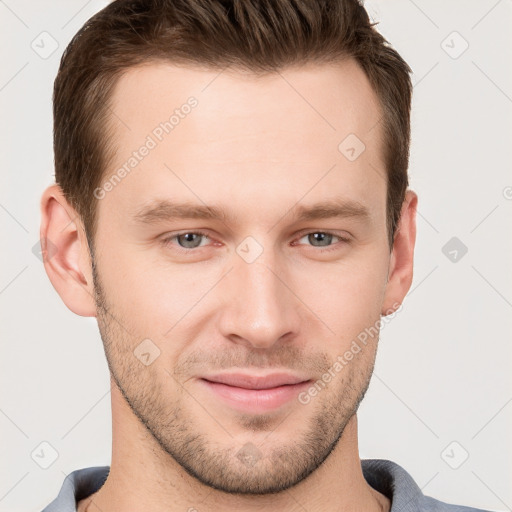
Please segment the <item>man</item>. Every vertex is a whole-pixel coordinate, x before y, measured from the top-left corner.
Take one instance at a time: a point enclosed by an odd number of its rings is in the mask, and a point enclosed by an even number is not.
[[[281,0],[277,2],[209,0],[116,0],[88,21],[65,50],[55,84],[54,101],[56,183],[43,193],[41,238],[54,249],[44,266],[55,288],[71,312],[97,318],[111,375],[113,442],[111,466],[72,471],[46,512],[212,511],[251,510],[366,511],[477,510],[446,504],[424,495],[406,470],[389,460],[359,459],[356,412],[371,380],[382,319],[397,312],[412,282],[417,195],[407,188],[411,93],[410,68],[373,27],[363,7],[354,0]]]

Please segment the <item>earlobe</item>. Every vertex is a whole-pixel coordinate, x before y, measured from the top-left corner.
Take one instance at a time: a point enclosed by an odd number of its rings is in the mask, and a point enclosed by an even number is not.
[[[399,307],[398,305],[402,303],[412,283],[413,275],[414,251],[416,236],[416,211],[418,198],[416,193],[408,189],[402,207],[400,220],[394,240],[385,292],[385,296],[382,308],[382,315],[386,315],[390,314]]]
[[[87,242],[81,221],[75,210],[70,206],[58,185],[51,185],[44,192],[41,199],[41,219],[40,236],[44,259],[44,266],[47,274],[53,286],[69,309],[80,316],[96,316],[96,310],[90,258]]]

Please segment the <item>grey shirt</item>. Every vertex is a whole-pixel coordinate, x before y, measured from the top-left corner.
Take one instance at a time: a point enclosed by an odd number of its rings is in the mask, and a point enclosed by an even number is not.
[[[449,504],[424,495],[409,473],[399,465],[389,460],[381,459],[361,459],[362,470],[365,478],[369,485],[389,498],[391,502],[391,512],[490,512],[470,507]],[[48,505],[42,512],[76,512],[77,503],[100,489],[106,480],[110,469],[108,465],[81,469],[71,472],[65,479],[57,498]]]

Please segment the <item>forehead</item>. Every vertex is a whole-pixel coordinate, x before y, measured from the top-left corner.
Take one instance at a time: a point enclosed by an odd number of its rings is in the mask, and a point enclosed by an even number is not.
[[[196,98],[200,108],[195,109],[193,118],[197,120],[196,127],[203,128],[202,136],[212,132],[214,122],[216,131],[224,129],[231,130],[238,125],[246,131],[252,131],[247,121],[256,129],[292,129],[292,133],[306,133],[320,130],[324,136],[336,133],[335,139],[341,138],[349,128],[363,140],[375,135],[370,131],[381,118],[379,101],[364,72],[353,58],[338,62],[320,65],[311,63],[259,76],[237,69],[212,70],[189,66],[178,66],[167,62],[157,61],[126,70],[117,82],[112,95],[112,108],[116,125],[130,130],[139,128],[149,131],[155,123],[165,121],[192,96]],[[296,120],[307,121],[299,126],[293,125]]]
[[[119,207],[132,211],[158,194],[170,198],[186,193],[188,201],[200,198],[208,203],[218,203],[217,197],[238,195],[250,199],[267,197],[270,190],[282,192],[284,200],[297,200],[306,193],[323,197],[331,195],[336,188],[342,193],[356,195],[358,200],[372,202],[372,193],[382,200],[386,188],[381,136],[381,111],[378,99],[363,71],[353,59],[333,64],[311,64],[257,77],[237,70],[210,70],[158,61],[130,69],[120,78],[114,90],[110,107],[115,156],[102,182],[123,166],[127,177],[108,194],[108,202],[117,201]],[[150,148],[134,162],[133,157],[144,145]]]

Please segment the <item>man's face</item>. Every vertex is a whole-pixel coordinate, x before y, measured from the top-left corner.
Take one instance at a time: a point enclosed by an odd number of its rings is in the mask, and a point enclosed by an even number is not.
[[[378,339],[371,338],[340,371],[336,365],[362,331],[376,324],[383,310],[390,257],[386,225],[386,188],[378,100],[361,69],[352,60],[335,66],[311,66],[260,78],[158,64],[130,70],[117,84],[111,107],[116,153],[102,184],[132,159],[99,201],[95,283],[98,296],[98,320],[112,377],[132,409],[160,445],[164,457],[171,456],[199,481],[228,492],[263,493],[284,489],[301,481],[319,466],[335,446],[369,385]],[[308,383],[289,388],[289,398],[252,391],[261,398],[234,397],[226,386],[208,384],[203,378],[228,373],[258,375],[287,372]],[[226,213],[224,218],[166,216],[170,208],[147,212],[163,200],[174,206],[185,203]],[[320,203],[338,204],[345,215],[300,219],[300,213]],[[162,126],[178,108],[173,128]],[[324,382],[316,394],[308,391],[317,380]],[[190,97],[195,97],[194,107],[184,107]],[[363,153],[355,138],[353,134],[366,144]],[[321,378],[330,369],[332,379]]]

